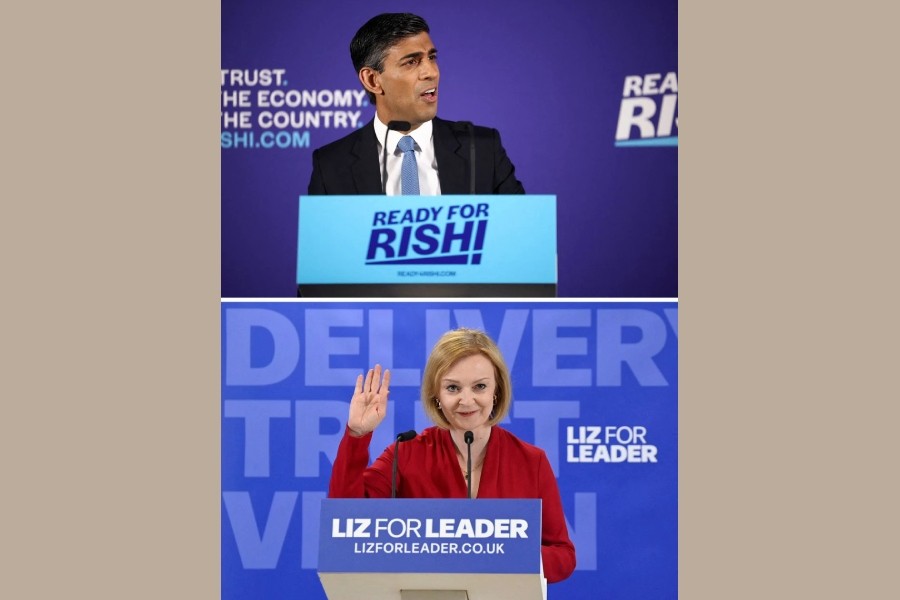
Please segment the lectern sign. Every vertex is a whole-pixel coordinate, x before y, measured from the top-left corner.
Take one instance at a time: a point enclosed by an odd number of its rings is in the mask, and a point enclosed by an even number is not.
[[[552,195],[381,196],[300,196],[297,280],[299,284],[443,283],[476,283],[555,284],[557,280],[556,247],[556,197]]]
[[[441,573],[540,573],[540,500],[441,500],[377,499],[346,500],[326,499],[321,505],[319,572],[347,572],[350,564],[354,572],[387,572],[432,573],[439,564]]]

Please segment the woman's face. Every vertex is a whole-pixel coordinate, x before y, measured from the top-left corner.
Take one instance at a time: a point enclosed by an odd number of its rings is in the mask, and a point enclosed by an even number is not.
[[[492,412],[497,385],[493,364],[484,354],[475,354],[461,359],[454,363],[440,379],[438,399],[441,405],[443,413],[452,429],[464,431],[473,431],[486,425]]]

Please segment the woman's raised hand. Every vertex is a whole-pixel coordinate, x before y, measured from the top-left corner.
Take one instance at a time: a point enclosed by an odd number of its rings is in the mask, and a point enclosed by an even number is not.
[[[358,437],[373,431],[382,421],[386,415],[390,381],[391,375],[389,370],[385,370],[382,379],[382,369],[380,365],[376,364],[375,368],[369,370],[365,378],[360,374],[357,379],[353,396],[351,400],[348,422],[348,426],[352,433]]]

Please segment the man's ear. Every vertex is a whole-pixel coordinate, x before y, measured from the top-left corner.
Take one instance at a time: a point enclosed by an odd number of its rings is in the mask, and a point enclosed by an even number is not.
[[[370,67],[364,67],[359,70],[358,76],[360,81],[366,90],[376,95],[382,95],[383,91],[380,80],[380,73],[376,70]]]

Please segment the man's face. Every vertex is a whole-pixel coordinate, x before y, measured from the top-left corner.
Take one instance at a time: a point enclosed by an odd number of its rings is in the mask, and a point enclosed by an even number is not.
[[[388,51],[381,73],[373,72],[373,80],[383,93],[376,92],[376,110],[381,121],[387,123],[392,120],[410,121],[412,130],[436,116],[439,75],[436,50],[428,33],[423,32],[414,36],[402,39]]]

